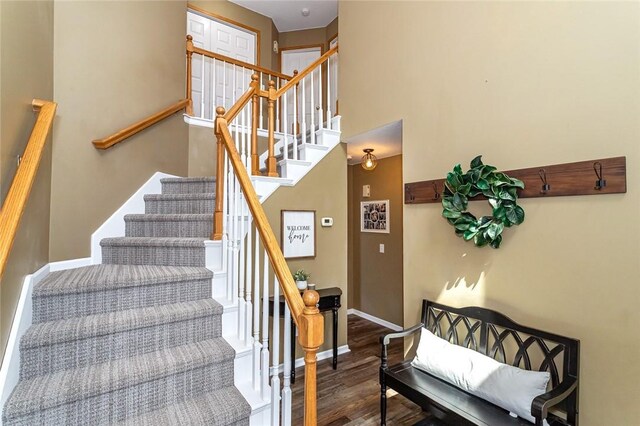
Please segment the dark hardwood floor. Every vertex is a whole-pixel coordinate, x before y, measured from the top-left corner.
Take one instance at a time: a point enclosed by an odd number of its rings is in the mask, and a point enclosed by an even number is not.
[[[348,315],[348,344],[351,352],[340,356],[337,371],[332,369],[331,358],[318,362],[318,426],[334,426],[379,425],[379,399],[380,391],[378,379],[380,360],[379,336],[392,331],[354,315]],[[413,425],[428,417],[428,413],[423,412],[420,407],[390,390],[388,397],[387,425]],[[302,367],[296,370],[296,382],[293,387],[293,425],[303,425],[303,396],[304,372]],[[389,363],[393,364],[402,360],[403,344],[400,339],[389,345]]]

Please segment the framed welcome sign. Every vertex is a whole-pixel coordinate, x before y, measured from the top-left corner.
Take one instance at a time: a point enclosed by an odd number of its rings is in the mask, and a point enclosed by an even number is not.
[[[281,210],[281,245],[285,259],[304,258],[314,258],[316,249],[315,211],[311,210]]]

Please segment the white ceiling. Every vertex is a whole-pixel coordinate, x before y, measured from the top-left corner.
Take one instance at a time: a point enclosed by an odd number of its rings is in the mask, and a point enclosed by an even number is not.
[[[338,15],[338,0],[229,0],[232,2],[253,11],[271,18],[279,32],[284,32],[307,29],[325,27],[335,19]],[[308,8],[310,13],[306,17],[302,15],[302,8]]]
[[[347,140],[347,155],[351,157],[347,163],[351,165],[361,163],[361,159],[364,154],[363,149],[368,148],[374,149],[373,153],[378,159],[398,155],[402,153],[402,121],[396,121],[358,135]]]

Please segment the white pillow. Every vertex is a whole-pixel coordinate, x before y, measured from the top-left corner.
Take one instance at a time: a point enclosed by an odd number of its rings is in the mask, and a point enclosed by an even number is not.
[[[549,372],[530,371],[504,364],[471,349],[452,344],[436,336],[423,327],[416,355],[411,364],[416,368],[423,370],[458,387],[463,390],[486,400],[519,416],[531,422],[535,422],[535,418],[531,414],[531,404],[535,397],[546,392],[550,376]]]

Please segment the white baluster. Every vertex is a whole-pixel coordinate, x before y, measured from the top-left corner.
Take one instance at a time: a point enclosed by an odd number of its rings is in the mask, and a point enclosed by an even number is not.
[[[247,224],[246,255],[246,312],[244,336],[247,344],[251,344],[252,339],[253,315],[253,302],[252,298],[253,294],[252,268],[253,264],[252,251],[252,231],[251,227],[252,221],[252,216],[248,214]]]
[[[237,78],[236,80],[237,75],[236,66],[235,64],[231,64],[232,78],[232,83],[233,85],[231,89],[232,89],[232,95],[231,106],[232,106],[236,103],[237,97]]]
[[[298,160],[297,153],[297,148],[298,142],[297,138],[298,132],[298,119],[299,121],[298,112],[298,96],[297,94],[298,90],[298,86],[293,86],[293,96],[294,100],[293,105],[294,110],[293,119],[293,154],[292,156],[294,160]]]
[[[226,92],[227,72],[227,64],[225,61],[221,61],[222,63],[223,70],[223,74],[222,99],[222,105],[225,109],[225,110],[229,108],[226,101]]]
[[[301,142],[303,145],[306,144],[306,101],[305,94],[306,90],[305,77],[301,81],[301,88],[302,86],[301,95],[302,93],[301,100],[301,123],[302,121],[301,131],[302,135]]]
[[[259,97],[259,128],[263,130],[263,124],[262,103],[262,97]],[[263,83],[262,85],[263,79],[263,74],[264,73],[260,72],[259,79],[259,86],[260,90],[263,90]]]
[[[272,324],[273,328],[272,333],[272,356],[271,379],[271,389],[272,425],[273,426],[279,425],[280,417],[280,386],[279,371],[280,323],[280,319],[279,298],[280,294],[279,283],[276,277],[274,275],[273,308],[273,320]]]
[[[262,332],[261,373],[262,377],[261,386],[261,391],[262,399],[267,400],[269,397],[268,391],[269,385],[269,348],[268,344],[269,340],[269,271],[269,262],[267,253],[265,248],[264,252],[263,275],[263,293],[262,297],[263,301],[262,312]]]
[[[281,132],[280,123],[280,113],[281,97],[279,97],[278,99],[277,97],[275,108],[276,106],[275,114],[276,114],[275,118],[275,122],[276,122],[275,128],[277,132]],[[278,90],[281,85],[281,81],[280,77],[277,77],[275,81],[276,81],[276,90]]]
[[[292,362],[291,355],[291,317],[290,310],[287,303],[285,303],[284,312],[284,337],[283,335],[284,343],[283,381],[282,398],[282,426],[291,426],[292,396],[290,385],[291,385],[291,366]]]
[[[245,331],[245,302],[244,298],[245,296],[245,246],[244,242],[245,228],[245,202],[244,195],[239,189],[239,223],[240,221],[238,240],[239,271],[238,314],[238,337],[241,341],[245,340],[244,330]]]
[[[331,73],[330,62],[331,58],[329,56],[327,59],[327,128],[330,129],[332,128],[331,123],[331,83],[330,85]]]
[[[205,64],[206,58],[203,54],[202,56],[201,67],[201,99],[200,114],[200,118],[205,118]]]
[[[287,137],[288,132],[288,128],[287,123],[288,119],[287,112],[287,98],[288,92],[284,93],[283,105],[284,111],[283,109],[284,131],[283,142],[283,146],[282,151],[283,149],[284,159],[287,160],[288,158],[288,135]]]
[[[210,90],[211,94],[211,98],[209,103],[211,107],[211,116],[212,120],[215,120],[216,98],[216,92],[217,88],[216,81],[216,59],[212,57],[211,74],[211,80],[210,82],[211,86]]]
[[[314,71],[312,71],[310,75],[310,111],[311,129],[310,144],[316,144],[315,120],[315,116],[314,109],[315,105],[314,100],[314,87],[313,83]]]
[[[258,230],[256,226],[255,231],[254,264],[254,273],[255,297],[253,319],[254,322],[253,327],[253,384],[254,390],[259,391],[260,389],[260,350],[261,346],[260,341],[260,288],[261,284],[260,279],[260,260],[259,253],[260,243]]]
[[[234,199],[234,252],[234,266],[233,264],[234,272],[233,302],[238,303],[239,287],[239,274],[240,270],[239,263],[240,218],[241,213],[240,192],[240,186],[237,178],[234,173],[235,186]]]
[[[232,301],[233,297],[233,244],[233,220],[232,216],[233,208],[233,201],[234,181],[232,167],[228,159],[226,170],[227,168],[226,180],[227,180],[225,194],[227,199],[225,205],[227,206],[226,223],[225,229],[227,234],[227,299]]]
[[[323,92],[322,87],[322,65],[321,63],[318,67],[318,74],[319,98],[318,119],[318,123],[319,129],[320,129],[324,128],[323,123],[323,103],[322,96]]]

